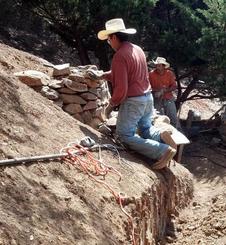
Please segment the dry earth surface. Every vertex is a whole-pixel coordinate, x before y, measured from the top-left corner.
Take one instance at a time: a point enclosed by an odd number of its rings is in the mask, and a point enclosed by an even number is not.
[[[174,241],[170,238],[168,243],[177,245],[181,244],[188,245],[192,244],[209,245],[226,245],[226,142],[217,142],[213,139],[220,138],[219,132],[212,131],[214,132],[205,132],[197,135],[191,138],[191,144],[186,146],[185,147],[182,159],[182,164],[194,175],[194,197],[192,202],[189,207],[182,211],[179,217],[175,221],[176,238]],[[222,104],[218,99],[208,100],[201,100],[187,101],[182,105],[180,113],[180,118],[184,120],[187,116],[190,109],[196,112],[201,116],[201,120],[205,121],[211,118],[217,110],[221,108]]]
[[[123,214],[118,215],[119,209],[117,204],[112,209],[112,194],[102,188],[98,190],[102,198],[93,194],[93,189],[97,188],[90,179],[79,174],[79,171],[70,166],[66,168],[58,161],[53,161],[45,164],[33,164],[0,169],[1,210],[6,210],[0,213],[0,244],[88,244],[89,239],[95,242],[91,244],[128,244],[128,236],[130,229]],[[12,81],[2,77],[1,90],[2,95],[1,108],[1,134],[0,159],[18,156],[57,153],[61,147],[70,142],[88,135],[105,143],[106,139],[91,128],[85,127],[65,113],[52,103],[26,86],[15,81],[9,86],[3,85]],[[225,188],[226,176],[226,150],[225,145],[219,145],[211,144],[212,135],[202,135],[193,139],[191,144],[185,147],[184,156],[182,160],[183,165],[190,170],[194,177],[195,185],[194,198],[190,206],[181,212],[179,217],[175,217],[175,223],[174,228],[175,238],[171,233],[163,244],[201,244],[226,245],[226,192]],[[41,65],[42,60],[27,53],[20,52],[7,46],[0,44],[0,74],[8,74],[27,69],[35,69],[49,73],[51,70]],[[120,169],[124,177],[117,191],[122,187],[129,193],[135,194],[143,190],[132,188],[138,180],[143,183],[160,178],[160,174],[150,171],[147,178],[143,164],[133,165],[133,156],[128,160],[130,167]],[[208,113],[207,118],[216,110],[210,101],[203,101],[198,105],[201,113]],[[109,161],[113,162],[114,166],[119,166],[118,161],[111,152],[103,152],[103,157]],[[117,178],[109,176],[110,183],[117,183]],[[55,128],[49,132],[51,123],[54,122]],[[74,223],[72,217],[77,217],[78,222]],[[93,222],[95,233],[89,225]],[[195,107],[195,104],[189,104],[188,108]],[[21,126],[25,123],[28,125],[25,129]],[[124,228],[128,233],[125,237]],[[83,224],[78,224],[80,219]],[[34,104],[31,108],[29,103]],[[73,208],[74,203],[78,204]],[[20,233],[21,229],[25,232]],[[44,118],[46,114],[50,115]]]
[[[210,144],[212,136],[199,136],[199,139],[194,140],[191,144],[185,148],[184,156],[182,160],[184,166],[188,168],[194,176],[194,197],[192,203],[186,209],[181,212],[179,218],[177,218],[175,222],[176,230],[176,240],[170,243],[180,245],[181,244],[188,245],[192,244],[209,245],[226,245],[226,166],[226,151],[225,146],[218,146]]]

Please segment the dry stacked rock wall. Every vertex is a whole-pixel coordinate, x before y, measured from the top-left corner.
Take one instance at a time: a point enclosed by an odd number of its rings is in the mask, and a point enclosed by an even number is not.
[[[107,104],[110,97],[107,81],[90,79],[87,74],[90,70],[97,71],[97,67],[94,65],[71,67],[68,63],[63,65],[53,66],[53,73],[51,77],[41,72],[31,70],[15,73],[16,76],[24,83],[38,91],[44,96],[53,101],[65,111],[78,120],[93,127],[93,128],[97,129],[100,124],[104,121],[104,109]]]

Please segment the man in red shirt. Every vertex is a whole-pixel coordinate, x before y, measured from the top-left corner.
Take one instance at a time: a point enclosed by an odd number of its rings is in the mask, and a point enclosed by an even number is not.
[[[159,114],[164,114],[168,116],[172,125],[177,128],[179,127],[179,122],[177,118],[177,114],[173,93],[171,93],[177,89],[176,79],[174,73],[170,70],[168,69],[170,65],[169,64],[164,57],[156,57],[158,58],[154,61],[153,61],[156,67],[156,68],[149,73],[149,78],[153,92],[154,100],[154,105],[155,109],[161,113]]]
[[[120,105],[116,127],[116,132],[122,142],[132,149],[152,159],[156,159],[158,161],[152,165],[152,169],[161,169],[166,167],[177,151],[168,145],[173,141],[169,133],[165,132],[161,132],[153,126],[151,120],[153,109],[153,100],[150,83],[148,77],[148,71],[145,54],[142,49],[138,46],[128,42],[128,34],[132,34],[136,33],[136,30],[132,28],[126,29],[122,19],[114,19],[107,21],[105,25],[106,29],[99,32],[97,37],[101,40],[107,40],[109,44],[115,51],[115,53],[113,57],[110,71],[104,73],[103,78],[109,80],[112,84],[113,93],[106,111],[108,115],[113,107]],[[138,128],[140,135],[136,134]]]

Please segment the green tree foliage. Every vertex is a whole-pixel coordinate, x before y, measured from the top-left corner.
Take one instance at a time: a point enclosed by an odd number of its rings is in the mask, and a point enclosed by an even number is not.
[[[163,56],[170,62],[172,67],[173,67],[177,77],[178,87],[178,97],[177,99],[178,105],[186,99],[190,93],[195,87],[198,80],[196,75],[194,77],[194,69],[191,64],[196,60],[200,47],[199,43],[197,43],[197,39],[199,39],[201,35],[201,27],[203,24],[203,20],[196,15],[196,8],[201,5],[194,1],[179,1],[159,0],[156,4],[155,8],[150,12],[151,21],[146,24],[146,29],[144,35],[146,35],[145,42],[145,47],[149,52],[151,58],[158,56]],[[190,83],[186,90],[183,91],[180,80],[185,78],[189,79]]]
[[[205,24],[202,29],[202,35],[198,41],[200,46],[203,47],[200,51],[201,55],[209,62],[208,68],[208,72],[204,78],[208,83],[214,91],[216,91],[217,95],[224,99],[226,98],[226,2],[223,0],[205,0],[204,2],[208,8],[204,9],[200,9],[199,12],[201,13],[202,17],[205,20]]]
[[[1,28],[3,28],[5,26],[15,26],[17,21],[21,21],[21,12],[19,3],[17,1],[9,0],[1,0],[0,3],[0,13],[1,17],[0,20]],[[20,11],[16,11],[17,8]]]
[[[190,1],[180,0],[159,0],[156,4],[155,8],[150,12],[151,20],[146,26],[145,34],[147,38],[144,38],[145,48],[149,51],[150,57],[162,56],[167,58],[173,67],[177,77],[178,85],[178,92],[177,105],[189,99],[212,98],[220,96],[224,99],[226,86],[224,79],[225,77],[222,72],[225,65],[222,61],[226,62],[225,48],[225,18],[226,14],[224,1],[213,1],[209,0],[205,1],[197,0]],[[188,85],[184,90],[180,80],[186,80]],[[200,79],[206,82],[200,84]]]
[[[33,15],[31,11],[24,9],[22,4],[20,0],[1,0],[0,3],[0,30],[4,30],[12,28],[14,28],[21,31],[23,30],[40,32],[40,35],[42,31],[43,33],[43,27],[42,20]]]
[[[100,0],[45,0],[47,1],[41,0],[33,1],[23,1],[25,5],[33,9],[34,12],[46,20],[52,28],[53,31],[61,36],[62,40],[72,47],[76,48],[82,64],[90,64],[89,51],[93,51],[95,55],[99,60],[101,68],[105,69],[109,68],[109,64],[107,54],[107,50],[108,46],[103,44],[98,40],[96,35],[98,31],[104,28],[105,21],[109,19],[123,16],[125,20],[128,20],[127,24],[134,23],[136,22],[137,11],[145,5],[153,6],[154,0],[150,1],[138,0],[133,1],[125,0],[116,1]]]
[[[99,67],[105,70],[109,68],[109,61],[112,53],[106,42],[102,42],[97,39],[97,35],[98,31],[104,28],[104,24],[108,19],[120,17],[123,18],[127,27],[133,27],[137,29],[137,34],[132,37],[134,42],[144,48],[150,61],[158,56],[163,56],[169,61],[176,74],[178,82],[178,104],[188,99],[205,98],[207,97],[212,98],[219,96],[224,97],[226,93],[225,78],[226,53],[225,44],[226,38],[225,36],[226,4],[224,0],[118,0],[111,1],[105,0],[24,0],[8,1],[2,0],[7,6],[8,11],[11,15],[10,4],[14,7],[17,2],[19,10],[24,11],[25,6],[29,13],[32,11],[49,25],[52,31],[60,36],[65,43],[76,50],[80,58],[81,64],[87,64],[91,63],[90,54],[94,54],[99,61]],[[184,89],[182,82],[186,79],[187,85]],[[200,79],[206,82],[200,84]],[[191,93],[197,89],[197,93]]]
[[[202,25],[202,21],[195,16],[195,12],[192,8],[192,1],[177,1],[159,0],[154,9],[150,12],[151,17],[151,21],[147,25],[147,35],[146,39],[147,47],[149,46],[151,53],[161,55],[167,57],[171,63],[173,63],[175,67],[180,67],[184,68],[185,66],[189,65],[192,60],[196,57],[199,46],[196,41],[200,36],[200,26]]]

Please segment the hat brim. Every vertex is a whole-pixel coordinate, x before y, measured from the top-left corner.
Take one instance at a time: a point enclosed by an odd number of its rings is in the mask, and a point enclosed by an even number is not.
[[[169,68],[170,66],[170,64],[166,62],[158,62],[152,61],[155,65],[160,64],[166,65],[165,66],[165,68]]]
[[[99,31],[97,35],[98,37],[98,39],[103,40],[105,40],[109,38],[107,37],[111,34],[115,33],[120,32],[128,34],[134,34],[136,33],[136,29],[132,28],[128,28],[130,29],[125,29],[121,30],[123,29],[113,30],[105,30]]]

